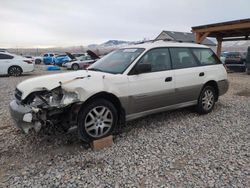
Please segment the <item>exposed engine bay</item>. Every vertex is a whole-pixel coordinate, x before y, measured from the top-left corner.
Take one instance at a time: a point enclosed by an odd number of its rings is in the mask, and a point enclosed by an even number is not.
[[[31,128],[34,128],[36,132],[40,131],[41,127],[48,124],[52,125],[56,124],[60,124],[61,127],[66,130],[77,123],[77,113],[80,107],[81,102],[79,102],[78,92],[67,91],[60,86],[50,91],[46,90],[36,91],[30,94],[23,100],[18,100],[18,96],[15,101],[25,108],[24,112],[23,117],[24,124],[20,128],[27,134]],[[17,90],[16,93],[21,92]]]

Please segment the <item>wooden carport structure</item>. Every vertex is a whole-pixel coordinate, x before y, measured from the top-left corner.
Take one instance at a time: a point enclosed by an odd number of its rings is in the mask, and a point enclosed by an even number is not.
[[[222,42],[225,41],[231,41],[248,40],[250,39],[249,34],[250,36],[250,17],[249,19],[233,20],[235,21],[224,22],[212,24],[192,27],[192,32],[196,34],[195,35],[196,43],[200,43],[207,37],[209,37],[216,38],[218,43],[217,46],[217,55],[220,56],[221,52]]]

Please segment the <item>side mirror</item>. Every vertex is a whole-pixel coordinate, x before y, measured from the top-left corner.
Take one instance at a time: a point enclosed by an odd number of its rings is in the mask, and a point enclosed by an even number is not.
[[[147,72],[151,72],[151,64],[143,63],[141,64],[137,64],[137,65],[135,70],[136,74],[147,73]]]

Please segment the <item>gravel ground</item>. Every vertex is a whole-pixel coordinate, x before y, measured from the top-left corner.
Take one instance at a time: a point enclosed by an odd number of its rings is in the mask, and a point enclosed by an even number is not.
[[[123,128],[122,133],[116,136],[112,147],[99,151],[93,151],[77,138],[77,133],[63,134],[56,133],[51,135],[32,133],[26,136],[14,127],[8,111],[8,105],[13,96],[13,92],[16,85],[23,80],[41,74],[48,74],[40,68],[31,74],[16,78],[12,77],[0,77],[0,167],[0,187],[120,187],[250,187],[250,76],[236,73],[229,74],[230,86],[229,92],[220,98],[213,112],[207,115],[200,116],[190,109],[183,109],[154,115],[130,122]]]

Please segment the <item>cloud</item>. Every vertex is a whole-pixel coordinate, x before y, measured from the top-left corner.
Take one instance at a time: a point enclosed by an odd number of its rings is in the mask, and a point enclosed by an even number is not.
[[[62,0],[58,1],[54,0],[18,0],[12,1],[4,0],[0,0],[0,27],[0,46],[5,47],[17,47],[53,46],[86,45],[92,43],[100,43],[110,39],[133,40],[140,40],[144,38],[153,38],[163,30],[186,31],[190,31],[191,26],[238,19],[247,18],[249,15],[250,0],[229,1],[225,0],[218,1],[206,0],[180,0],[176,1],[156,0],[94,0]]]

